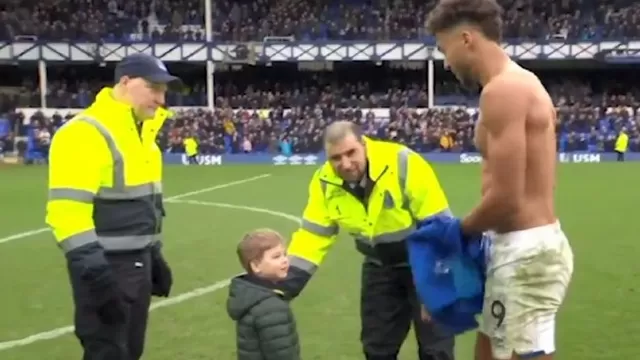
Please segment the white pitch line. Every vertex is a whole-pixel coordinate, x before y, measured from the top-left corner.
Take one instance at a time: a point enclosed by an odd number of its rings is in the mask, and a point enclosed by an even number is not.
[[[256,176],[239,180],[210,187],[181,194],[169,197],[165,200],[169,201],[176,200],[195,195],[197,195],[208,192],[225,188],[246,183],[262,179],[271,176],[271,174],[267,173],[260,175]]]
[[[300,223],[300,218],[296,216],[282,212],[261,208],[254,207],[222,203],[205,201],[191,200],[172,200],[168,202],[176,203],[180,203],[196,205],[209,206],[242,210],[259,213],[263,213],[287,219],[295,222]]]
[[[41,228],[39,229],[33,230],[15,234],[2,238],[0,238],[0,244],[24,238],[42,233],[49,231],[50,231],[50,228]]]
[[[229,278],[205,287],[198,288],[176,296],[154,302],[149,309],[152,311],[159,308],[175,305],[222,289],[229,285],[231,278]],[[267,214],[300,223],[301,219],[298,217],[287,213],[263,208],[222,203],[190,200],[177,200],[174,198],[168,202],[227,208]],[[17,340],[0,342],[0,351],[21,347],[40,341],[54,339],[74,332],[74,326],[67,326],[36,334]]]
[[[176,195],[166,198],[166,201],[178,200],[183,198],[208,192],[254,181],[265,178],[271,176],[269,173],[260,175],[235,181],[193,191]],[[0,239],[0,244],[20,239],[39,234],[45,232],[50,231],[50,228],[46,227],[37,229],[11,235]]]

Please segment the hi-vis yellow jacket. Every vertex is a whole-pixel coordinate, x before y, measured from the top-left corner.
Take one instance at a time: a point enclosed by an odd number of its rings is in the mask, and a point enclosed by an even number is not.
[[[52,138],[49,155],[49,197],[46,214],[46,222],[52,229],[59,246],[67,253],[85,245],[97,242],[107,251],[124,251],[144,248],[159,240],[164,212],[162,201],[161,179],[162,175],[162,155],[156,143],[156,137],[170,111],[160,108],[152,119],[144,120],[140,132],[136,126],[131,106],[113,100],[111,88],[104,88],[97,96],[95,102],[60,128]]]
[[[628,135],[624,132],[621,131],[618,136],[615,143],[615,147],[614,150],[621,153],[625,153],[627,151],[628,145]]]
[[[369,177],[374,183],[368,202],[364,204],[349,192],[349,187],[333,170],[328,162],[315,172],[309,186],[308,202],[304,210],[301,227],[294,233],[288,249],[292,268],[290,279],[284,286],[291,296],[296,296],[322,262],[327,253],[336,240],[339,228],[353,236],[357,249],[371,261],[394,265],[406,263],[408,259],[404,240],[415,228],[416,222],[435,215],[450,214],[448,201],[432,168],[420,155],[399,144],[376,141],[365,138],[367,152]]]
[[[183,140],[183,144],[185,148],[185,152],[187,156],[192,156],[197,155],[198,150],[198,145],[196,141],[192,137],[188,137]]]

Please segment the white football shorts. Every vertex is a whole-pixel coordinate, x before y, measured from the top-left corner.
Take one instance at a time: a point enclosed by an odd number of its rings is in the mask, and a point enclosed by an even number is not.
[[[487,250],[487,275],[483,311],[481,319],[480,331],[490,338],[494,359],[510,359],[514,352],[522,357],[555,353],[555,320],[556,314],[564,299],[573,273],[573,253],[567,238],[561,228],[559,222],[552,224],[520,231],[501,234],[488,233],[489,242]]]

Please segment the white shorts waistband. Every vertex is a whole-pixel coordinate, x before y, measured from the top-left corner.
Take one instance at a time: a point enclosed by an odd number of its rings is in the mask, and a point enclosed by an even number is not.
[[[531,228],[520,230],[504,233],[497,233],[493,231],[487,232],[493,242],[535,239],[547,238],[562,232],[561,226],[559,220],[557,220],[553,223],[539,226]]]

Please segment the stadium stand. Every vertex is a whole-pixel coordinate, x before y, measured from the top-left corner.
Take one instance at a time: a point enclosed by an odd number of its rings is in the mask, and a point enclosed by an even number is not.
[[[422,29],[425,17],[435,1],[400,0],[396,1],[375,0],[371,1],[360,0],[342,1],[323,0],[317,1],[287,0],[222,1],[212,1],[212,21],[214,40],[233,41],[249,41],[271,36],[295,35],[298,40],[414,40],[425,36]],[[33,36],[51,41],[58,40],[103,40],[118,41],[159,39],[173,41],[202,41],[205,32],[204,1],[157,0],[142,2],[124,2],[113,0],[97,0],[89,2],[80,0],[31,1],[7,0],[1,6],[0,40],[8,40],[18,36]],[[594,40],[616,37],[636,37],[640,31],[636,25],[639,4],[631,0],[606,1],[584,0],[542,1],[504,0],[499,2],[505,7],[505,38],[510,39],[545,39],[549,38]]]
[[[429,108],[429,77],[424,67],[390,62],[382,64],[360,61],[303,67],[293,61],[251,66],[222,64],[215,71],[214,110],[208,109],[204,66],[171,62],[168,67],[187,81],[188,87],[183,93],[170,95],[167,103],[178,111],[159,140],[166,152],[182,152],[182,136],[193,133],[199,138],[202,153],[219,154],[255,152],[275,153],[314,153],[321,150],[320,136],[323,126],[335,119],[349,119],[360,122],[371,136],[402,141],[421,151],[474,152],[472,134],[478,93],[461,89],[438,61],[433,74],[433,107]],[[233,42],[262,41],[270,36],[283,37],[293,36],[298,41],[434,41],[423,33],[423,21],[434,1],[396,0],[305,1],[299,0],[212,1],[212,41]],[[204,3],[200,1],[156,0],[141,2],[63,0],[26,2],[11,0],[0,6],[0,41],[62,41],[109,42],[153,41],[176,42],[202,42],[205,36]],[[630,138],[629,151],[640,152],[638,77],[629,65],[610,65],[590,61],[578,62],[546,61],[542,59],[521,62],[539,75],[553,96],[558,107],[558,147],[563,151],[611,151],[619,129],[626,128]],[[42,105],[40,81],[34,63],[0,65],[4,75],[0,98],[0,153],[17,151],[39,159],[46,157],[46,146],[58,127],[73,114],[73,110],[54,111],[50,109],[77,109],[88,105],[99,88],[112,82],[113,64],[47,64],[46,110],[34,110]],[[630,0],[606,1],[585,0],[543,1],[509,0],[500,2],[505,6],[505,36],[507,43],[556,41],[566,43],[640,37],[640,5]]]

